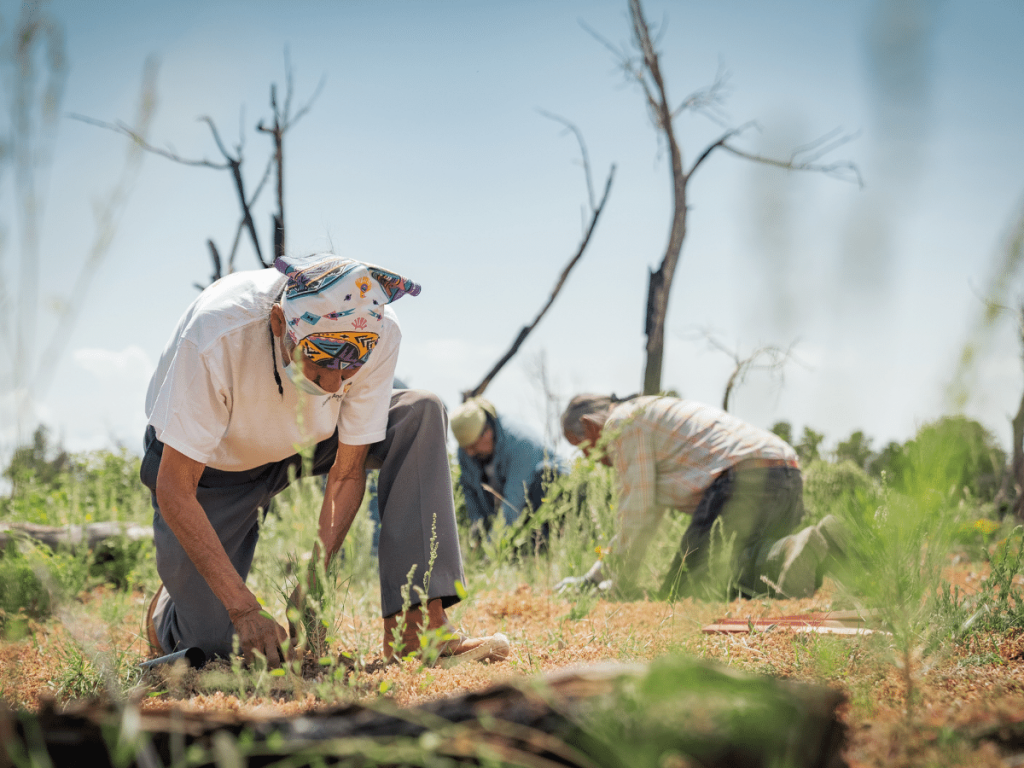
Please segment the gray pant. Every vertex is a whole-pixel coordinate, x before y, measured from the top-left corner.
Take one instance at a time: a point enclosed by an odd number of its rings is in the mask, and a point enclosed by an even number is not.
[[[385,617],[402,610],[401,588],[407,584],[410,571],[415,567],[412,584],[422,587],[431,552],[432,532],[436,530],[436,554],[427,591],[428,599],[441,598],[445,608],[458,602],[454,581],[465,582],[457,532],[446,441],[448,419],[440,399],[426,391],[396,390],[392,396],[385,439],[370,448],[367,467],[380,468],[378,490],[382,529],[379,547],[379,571],[382,613]],[[152,492],[157,568],[166,589],[156,609],[156,628],[164,651],[196,646],[209,655],[229,656],[234,629],[226,610],[194,566],[162,516],[156,500],[155,488],[163,446],[150,426],[147,430],[140,479]],[[243,472],[228,472],[206,467],[200,479],[196,495],[236,570],[244,580],[249,572],[259,536],[259,511],[289,485],[289,469],[300,475],[302,461],[298,455]],[[315,446],[312,475],[328,473],[337,451],[337,434]],[[421,602],[414,591],[411,596],[413,607]]]
[[[680,547],[663,582],[660,594],[665,599],[708,593],[716,594],[720,591],[718,581],[733,582],[731,596],[737,593],[748,597],[767,593],[770,589],[761,576],[777,583],[782,563],[770,558],[773,547],[796,529],[804,515],[802,474],[799,469],[788,467],[748,469],[734,467],[721,474],[704,492],[680,543]],[[731,561],[722,573],[715,573],[715,565],[709,559],[714,546],[722,546],[722,537],[713,537],[713,528],[720,519],[724,538],[733,537]]]

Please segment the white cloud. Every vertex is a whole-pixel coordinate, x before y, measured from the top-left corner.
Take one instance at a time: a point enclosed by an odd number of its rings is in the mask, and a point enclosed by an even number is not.
[[[119,351],[94,348],[77,349],[72,356],[76,364],[100,380],[106,382],[114,380],[132,383],[149,380],[155,367],[144,350],[137,346],[131,345]]]

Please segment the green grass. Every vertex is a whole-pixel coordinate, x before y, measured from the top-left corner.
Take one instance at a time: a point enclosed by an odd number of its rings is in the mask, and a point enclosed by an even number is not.
[[[980,632],[1009,632],[1024,627],[1024,609],[1017,578],[1024,570],[1024,535],[995,518],[993,505],[958,488],[940,441],[927,450],[905,451],[898,483],[872,478],[855,467],[818,462],[807,470],[806,496],[810,521],[835,513],[851,528],[853,559],[835,576],[841,581],[841,602],[877,611],[893,635],[872,637],[869,653],[848,654],[848,639],[808,636],[793,641],[794,669],[820,681],[840,681],[860,670],[861,687],[849,690],[855,705],[867,712],[872,706],[871,687],[860,668],[874,664],[903,669],[909,713],[917,699],[916,679],[929,657],[966,644]],[[122,625],[127,611],[138,611],[138,593],[152,594],[158,582],[151,543],[111,542],[102,560],[80,553],[57,552],[26,542],[0,556],[0,618],[9,641],[26,635],[30,621],[55,616],[66,626],[86,626],[74,613],[74,597],[102,580],[113,585],[94,628],[76,631],[51,649],[61,660],[50,690],[61,702],[102,693],[122,697],[139,685],[152,694],[223,691],[243,698],[268,695],[298,700],[310,693],[324,703],[364,702],[368,693],[388,699],[395,694],[394,681],[377,681],[369,692],[365,676],[350,673],[334,659],[324,656],[319,680],[304,679],[293,665],[277,671],[226,663],[201,674],[166,671],[139,678],[136,654],[105,633],[102,627]],[[509,591],[523,584],[548,592],[564,577],[584,574],[605,550],[618,525],[612,472],[584,459],[549,489],[544,502],[525,525],[507,527],[500,520],[485,538],[471,531],[460,516],[459,532],[467,578],[467,603],[479,593]],[[0,501],[4,519],[63,525],[110,519],[147,524],[151,517],[148,493],[136,481],[137,460],[114,454],[91,456],[48,485],[24,477],[17,496]],[[324,586],[311,614],[326,627],[329,646],[346,648],[356,658],[380,655],[379,590],[376,562],[371,553],[372,523],[363,509],[329,571],[317,574]],[[322,498],[319,479],[295,481],[264,520],[249,585],[273,616],[285,616],[287,596],[308,570]],[[584,592],[574,595],[546,636],[523,639],[514,671],[527,674],[541,670],[540,653],[565,641],[573,626],[589,628],[598,644],[605,630],[592,612],[602,595]],[[687,517],[669,512],[636,579],[638,590],[657,589],[688,522]],[[944,586],[941,570],[955,551],[977,560],[990,560],[991,575],[970,598]],[[627,700],[628,727],[643,734],[648,715],[658,710],[661,693],[641,687],[642,696]],[[961,667],[999,665],[1002,659],[989,649],[966,654],[958,663]],[[622,642],[620,659],[646,659],[641,640]],[[533,532],[545,522],[552,530],[546,549],[531,548]],[[777,668],[766,660],[746,662],[767,673]],[[408,764],[430,763],[412,750]],[[352,616],[367,617],[362,629],[353,628]],[[652,742],[654,751],[676,747]],[[681,668],[665,675],[690,675]]]

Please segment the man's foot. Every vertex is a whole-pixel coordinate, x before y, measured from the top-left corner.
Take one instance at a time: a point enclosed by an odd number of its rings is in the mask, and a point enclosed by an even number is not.
[[[825,559],[829,549],[828,543],[817,526],[810,526],[777,542],[769,558],[774,554],[782,557],[782,565],[778,581],[778,590],[788,598],[802,598],[811,596],[817,588],[819,564]],[[779,547],[779,553],[774,551]]]
[[[162,649],[155,625],[155,612],[158,601],[165,589],[161,582],[149,604],[145,621],[147,638],[149,644],[150,658],[155,658],[164,655],[164,650]]]
[[[398,633],[400,614],[384,618],[383,654],[386,661],[430,650],[430,633],[434,633],[434,647],[439,663],[450,666],[466,661],[478,661],[497,662],[507,658],[510,651],[510,643],[504,634],[499,633],[489,636],[474,638],[465,637],[449,623],[439,598],[428,601],[426,631],[423,630],[423,614],[420,605],[405,612],[399,640],[394,639]],[[421,637],[428,637],[427,643],[422,642]]]
[[[838,562],[842,562],[849,556],[851,547],[850,533],[846,525],[840,518],[830,514],[826,516],[815,526],[827,542],[830,555]]]

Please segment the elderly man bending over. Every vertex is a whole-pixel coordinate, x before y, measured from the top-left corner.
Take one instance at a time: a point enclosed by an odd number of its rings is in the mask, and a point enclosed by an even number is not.
[[[312,474],[328,474],[312,562],[326,565],[341,546],[364,497],[366,466],[380,467],[378,491],[382,524],[379,564],[385,659],[417,649],[423,627],[444,631],[446,655],[503,659],[510,650],[505,636],[465,639],[450,627],[444,610],[458,601],[455,580],[464,581],[446,448],[446,413],[436,396],[416,390],[391,391],[402,334],[390,303],[405,294],[418,295],[420,286],[384,269],[328,254],[302,258],[279,257],[272,269],[231,274],[205,289],[184,314],[161,357],[147,394],[148,424],[141,478],[152,491],[157,568],[163,582],[150,606],[146,625],[153,654],[196,646],[211,656],[229,656],[235,635],[247,661],[257,652],[279,665],[287,632],[265,613],[246,583],[259,535],[259,510],[290,483],[289,472],[303,472],[299,449],[312,448]],[[411,572],[414,585],[422,585],[434,543],[436,548],[424,609],[417,594],[404,618],[401,590]],[[316,592],[316,569],[311,565],[306,585]],[[302,583],[292,598],[302,603]]]
[[[600,559],[581,581],[597,583],[614,575],[621,583],[636,573],[667,507],[692,516],[659,594],[666,599],[697,593],[715,577],[709,554],[733,537],[731,558],[723,565],[735,591],[748,596],[777,592],[789,597],[806,597],[820,584],[819,568],[828,553],[830,536],[837,533],[834,518],[790,536],[803,518],[802,478],[795,450],[775,435],[755,427],[717,408],[672,397],[639,397],[620,402],[606,396],[589,394],[574,397],[561,418],[566,439],[588,454],[601,443],[606,448],[601,461],[617,470],[620,528],[610,550],[621,565],[612,575]],[[719,520],[723,537],[712,532]]]

